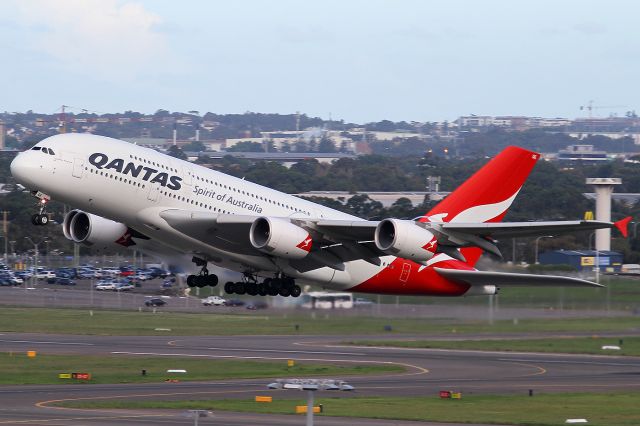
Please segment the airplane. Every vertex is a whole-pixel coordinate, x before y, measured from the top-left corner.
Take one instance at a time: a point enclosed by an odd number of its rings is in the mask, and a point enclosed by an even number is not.
[[[75,207],[62,220],[62,231],[69,240],[99,249],[129,247],[163,259],[171,267],[194,271],[186,280],[190,287],[216,286],[227,275],[241,278],[224,284],[225,293],[299,297],[302,284],[315,284],[330,290],[398,295],[449,296],[492,295],[505,286],[600,286],[593,282],[571,277],[498,272],[476,270],[475,265],[483,252],[501,257],[496,239],[565,233],[617,227],[625,236],[630,217],[614,223],[601,221],[501,222],[541,154],[513,146],[507,147],[426,214],[412,220],[388,218],[379,221],[367,220],[124,141],[90,134],[60,134],[45,139],[15,157],[10,166],[12,175],[39,200],[38,212],[31,217],[35,226],[47,224],[46,204],[52,198]]]

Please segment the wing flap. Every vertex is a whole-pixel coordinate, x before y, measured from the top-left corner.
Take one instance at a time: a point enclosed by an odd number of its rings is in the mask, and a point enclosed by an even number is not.
[[[590,287],[605,287],[602,285],[581,279],[563,276],[526,274],[484,271],[448,269],[435,267],[436,272],[445,278],[475,286],[494,285],[499,287],[516,286],[568,287],[577,287],[581,286]]]

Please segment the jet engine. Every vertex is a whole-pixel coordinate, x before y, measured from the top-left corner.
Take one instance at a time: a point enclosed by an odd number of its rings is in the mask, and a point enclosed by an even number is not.
[[[292,259],[300,259],[306,257],[310,252],[312,245],[312,238],[306,230],[283,219],[270,217],[260,217],[255,220],[250,229],[250,240],[253,247],[263,252],[274,256]]]
[[[63,232],[66,238],[75,242],[91,246],[95,244],[105,248],[105,246],[113,246],[128,233],[128,227],[121,223],[115,222],[105,218],[78,210],[71,210],[65,217],[63,223]]]
[[[388,254],[418,262],[424,262],[432,258],[436,252],[437,248],[437,239],[431,232],[417,225],[413,221],[394,219],[385,219],[380,222],[376,228],[374,240],[378,249]]]

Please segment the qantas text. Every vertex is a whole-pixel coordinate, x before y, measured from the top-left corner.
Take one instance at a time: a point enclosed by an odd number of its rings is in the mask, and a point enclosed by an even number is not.
[[[135,178],[142,174],[141,179],[153,183],[158,183],[162,186],[172,190],[180,190],[182,178],[178,176],[172,175],[171,176],[166,173],[150,167],[136,164],[132,162],[125,162],[123,159],[117,158],[110,161],[108,156],[103,153],[93,153],[89,158],[89,162],[98,169],[114,170],[122,174],[128,174]]]

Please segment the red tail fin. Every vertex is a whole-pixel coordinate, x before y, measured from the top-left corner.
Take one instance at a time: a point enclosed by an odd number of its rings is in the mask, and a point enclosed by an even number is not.
[[[430,211],[426,214],[431,222],[459,222],[464,223],[497,222],[501,221],[539,158],[540,154],[513,146],[506,148]],[[461,249],[469,265],[475,265],[481,254],[481,250],[476,248]]]

